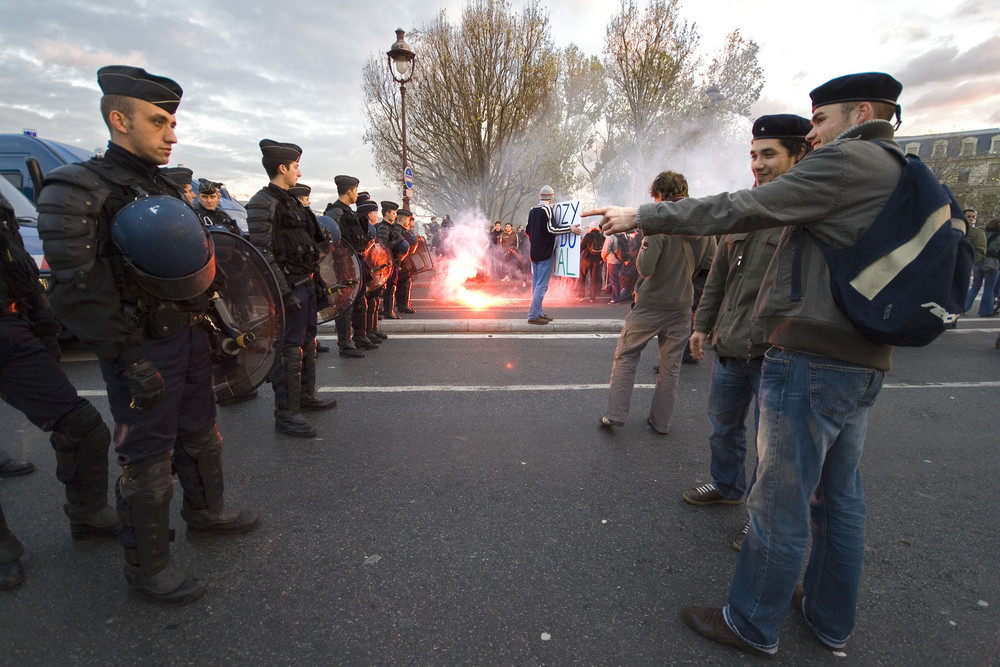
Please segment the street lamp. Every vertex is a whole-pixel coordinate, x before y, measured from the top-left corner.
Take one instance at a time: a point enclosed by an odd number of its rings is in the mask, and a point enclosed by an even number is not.
[[[401,104],[402,154],[403,180],[403,208],[409,209],[409,201],[406,171],[407,169],[406,122],[405,85],[412,79],[416,55],[404,40],[404,30],[400,28],[394,30],[397,38],[387,53],[390,74],[395,82],[400,84]]]

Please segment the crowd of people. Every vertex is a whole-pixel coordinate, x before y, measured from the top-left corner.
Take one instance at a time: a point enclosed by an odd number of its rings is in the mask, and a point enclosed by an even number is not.
[[[605,207],[582,214],[596,219],[587,231],[552,223],[553,188],[543,186],[523,228],[497,221],[487,233],[491,280],[533,282],[528,323],[547,325],[543,302],[553,270],[555,240],[564,233],[581,236],[580,298],[592,301],[606,287],[612,303],[632,302],[615,349],[603,429],[620,428],[627,418],[639,355],[653,337],[658,339],[660,367],[647,421],[656,434],[669,434],[685,345],[700,360],[709,344],[716,350],[707,400],[711,482],[684,490],[683,499],[695,506],[746,502],[749,520],[732,542],[739,555],[726,606],[683,608],[686,625],[708,638],[766,658],[777,653],[779,629],[791,605],[825,646],[842,649],[853,632],[865,545],[865,504],[859,469],[869,413],[891,364],[892,347],[869,339],[852,326],[830,296],[828,265],[816,244],[801,242],[800,228],[841,247],[857,242],[884,208],[901,177],[892,121],[902,85],[886,73],[864,73],[836,78],[811,91],[812,119],[786,114],[761,116],[753,125],[750,150],[753,189],[692,199],[683,174],[665,170],[651,184],[652,203],[633,208]],[[0,374],[3,398],[51,436],[73,539],[116,536],[123,549],[125,579],[133,590],[164,605],[186,604],[202,596],[206,587],[169,558],[169,508],[176,474],[183,492],[182,516],[190,531],[238,536],[259,526],[258,512],[231,508],[226,501],[206,315],[215,272],[205,226],[231,227],[217,210],[220,184],[204,180],[194,193],[189,172],[166,172],[182,90],[176,82],[132,66],[100,69],[101,113],[112,137],[104,156],[49,172],[39,199],[39,231],[55,283],[46,298],[8,207],[2,206],[4,242],[14,260],[4,264],[5,307],[0,332],[8,354]],[[339,242],[361,256],[377,237],[390,252],[391,276],[381,285],[368,283],[336,322],[340,355],[357,359],[386,340],[378,320],[413,312],[403,260],[417,245],[410,212],[391,201],[373,202],[351,175],[336,176],[338,199],[326,208],[327,227],[309,207],[309,188],[299,183],[302,147],[263,138],[260,157],[268,182],[248,203],[248,238],[271,267],[284,307],[285,327],[271,376],[276,432],[310,438],[318,432],[302,413],[332,409],[337,401],[316,394],[317,313],[327,293],[316,275],[319,259]],[[75,390],[58,366],[57,319],[97,354],[115,424],[109,431],[96,409]],[[991,222],[983,239],[968,235],[982,251],[966,310],[980,288],[992,296],[997,275],[990,248],[1000,244],[1000,223]],[[0,590],[22,583],[21,546],[0,511]],[[432,251],[447,256],[453,222],[446,216],[440,225],[433,218],[425,231]],[[747,483],[745,421],[752,408],[756,425],[758,466]],[[108,447],[113,442],[122,472],[115,486],[115,511],[107,501]],[[170,213],[170,262],[163,262],[163,228],[138,223],[151,215]],[[29,474],[33,466],[0,453],[0,475]],[[992,316],[994,300],[984,298],[979,315]]]

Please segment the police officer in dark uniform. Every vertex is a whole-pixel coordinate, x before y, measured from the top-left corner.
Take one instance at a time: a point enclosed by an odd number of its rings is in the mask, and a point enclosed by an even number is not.
[[[179,187],[189,205],[194,206],[196,201],[196,194],[192,187],[193,171],[185,167],[165,167],[160,169],[161,174]]]
[[[72,539],[81,540],[97,537],[117,537],[119,525],[117,513],[107,504],[109,431],[97,410],[85,399],[80,397],[58,364],[60,350],[57,339],[60,329],[41,285],[35,261],[24,247],[12,206],[0,194],[0,397],[44,431],[51,433],[50,441],[56,453],[56,476],[65,485],[66,503],[63,508],[69,519]],[[19,558],[23,550],[19,541],[10,532],[0,508],[0,591],[18,585],[24,580]],[[0,475],[11,476],[30,473],[35,467],[29,462],[12,460],[5,452],[1,452]]]
[[[389,319],[400,319],[393,309],[397,275],[400,258],[398,256],[399,248],[402,241],[402,227],[395,224],[399,205],[391,201],[382,201],[381,206],[383,219],[376,226],[376,236],[392,251],[393,261],[393,269],[384,286],[382,302],[382,317]]]
[[[275,397],[275,428],[278,432],[297,437],[313,438],[318,432],[302,415],[302,410],[322,410],[335,407],[337,401],[315,397],[315,330],[317,318],[317,297],[314,279],[321,246],[326,240],[315,215],[290,192],[300,175],[298,164],[302,151],[297,145],[264,139],[259,143],[262,154],[262,163],[271,182],[252,197],[247,206],[249,239],[261,252],[270,264],[281,290],[285,307],[285,327],[281,355],[274,367],[270,379]],[[306,375],[307,391],[303,391],[303,371]]]
[[[395,302],[397,311],[412,315],[416,312],[410,301],[411,281],[411,275],[409,269],[401,262],[408,254],[416,252],[418,239],[413,230],[413,214],[408,210],[400,208],[397,212],[397,225],[402,228],[402,235],[405,245],[399,260],[399,268],[396,274]]]
[[[362,264],[362,274],[366,275],[364,261],[361,255],[373,239],[369,231],[367,220],[361,219],[350,206],[358,201],[358,179],[347,175],[339,175],[334,178],[338,191],[338,200],[328,205],[324,213],[337,223],[341,231],[341,238],[358,256]],[[345,313],[335,319],[341,356],[357,358],[366,356],[360,348],[371,349],[377,346],[368,341],[365,332],[367,314],[366,283],[356,299],[349,314]]]
[[[208,306],[207,291],[216,269],[210,239],[178,187],[163,176],[157,165],[167,163],[174,142],[175,114],[182,92],[178,83],[135,67],[111,66],[98,70],[102,114],[112,137],[105,156],[58,168],[47,175],[39,201],[39,233],[55,282],[50,298],[61,323],[97,353],[115,423],[114,443],[123,471],[116,490],[127,581],[131,588],[163,604],[185,604],[200,597],[206,588],[199,579],[187,576],[169,557],[169,522],[174,470],[183,490],[182,516],[190,533],[242,534],[258,526],[257,512],[235,510],[225,505],[221,437],[217,428],[208,331],[200,323]]]
[[[221,196],[221,183],[200,179],[197,196],[198,200],[194,208],[205,227],[219,227],[242,237],[241,231],[235,220],[219,207]]]
[[[373,348],[378,348],[388,336],[377,331],[380,309],[380,302],[383,291],[384,284],[374,289],[371,284],[372,280],[371,268],[364,264],[363,266],[368,269],[364,274],[365,286],[365,324],[362,332],[358,327],[354,327],[352,339],[358,347]],[[370,238],[376,239],[376,223],[379,206],[370,196],[367,192],[359,193],[356,208],[357,215],[363,224],[367,224]]]

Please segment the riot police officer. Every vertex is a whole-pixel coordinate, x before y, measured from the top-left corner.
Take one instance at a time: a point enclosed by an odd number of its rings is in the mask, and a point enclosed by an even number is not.
[[[196,201],[196,194],[192,187],[193,171],[186,167],[177,166],[179,167],[165,167],[160,170],[162,175],[178,186],[181,190],[185,199],[189,205],[194,206]]]
[[[200,324],[208,307],[207,291],[214,277],[214,257],[209,236],[175,184],[164,177],[158,166],[168,162],[175,135],[175,113],[183,91],[177,83],[135,67],[111,66],[98,70],[98,82],[102,90],[101,111],[112,137],[104,156],[58,168],[47,175],[39,201],[39,233],[55,282],[50,298],[62,324],[97,353],[115,423],[114,443],[123,472],[116,487],[126,579],[132,589],[163,604],[186,604],[203,595],[206,586],[197,578],[188,576],[169,557],[169,520],[175,470],[183,490],[183,517],[190,533],[240,534],[258,526],[257,512],[235,510],[225,504],[222,462],[222,440],[217,428],[208,332]]]
[[[24,413],[31,422],[46,432],[51,432],[50,441],[56,453],[56,476],[65,486],[66,503],[63,508],[69,519],[72,539],[81,540],[96,537],[117,537],[119,525],[116,512],[107,504],[109,431],[97,410],[85,399],[80,397],[58,364],[60,351],[57,339],[60,329],[40,282],[35,261],[25,250],[13,208],[0,194],[0,395],[8,404]],[[23,571],[18,560],[23,549],[8,528],[0,508],[0,591],[23,582]],[[26,474],[35,469],[31,463],[11,460],[3,451],[3,460],[0,471],[4,475]]]
[[[341,238],[358,256],[364,268],[364,261],[361,254],[367,249],[373,238],[369,231],[367,220],[361,219],[350,206],[359,200],[359,179],[346,175],[337,175],[334,180],[338,191],[338,200],[328,205],[324,213],[336,222],[341,232]],[[353,303],[350,313],[342,314],[335,319],[341,356],[352,358],[363,358],[366,354],[359,348],[368,349],[376,348],[377,344],[370,342],[365,335],[367,312],[366,283]]]
[[[376,225],[376,233],[378,237],[391,251],[393,259],[393,269],[386,282],[382,302],[382,315],[388,319],[400,319],[393,309],[400,260],[405,256],[408,249],[408,243],[403,238],[403,227],[396,223],[399,205],[391,201],[381,201],[383,220]]]
[[[317,319],[317,298],[314,280],[321,247],[326,241],[315,215],[288,190],[295,186],[300,175],[298,164],[302,151],[297,145],[265,139],[259,143],[262,154],[262,163],[271,182],[251,198],[247,206],[248,214],[249,239],[261,252],[271,265],[283,297],[285,308],[285,326],[281,355],[274,367],[270,378],[275,397],[275,430],[290,436],[310,438],[317,436],[317,431],[302,415],[302,410],[322,410],[335,407],[336,401],[315,396],[315,327]],[[302,386],[304,370],[308,384],[305,393]]]
[[[412,213],[405,209],[398,209],[397,214],[397,219],[396,223],[401,229],[403,241],[398,268],[395,279],[395,294],[394,298],[397,310],[407,314],[412,314],[416,312],[410,301],[411,282],[411,275],[409,269],[401,262],[408,254],[416,252],[418,239],[413,230],[414,222]]]
[[[219,227],[237,235],[242,235],[237,223],[223,210],[218,207],[221,200],[221,191],[222,183],[214,182],[204,179],[200,179],[197,195],[198,200],[195,209],[205,227]]]

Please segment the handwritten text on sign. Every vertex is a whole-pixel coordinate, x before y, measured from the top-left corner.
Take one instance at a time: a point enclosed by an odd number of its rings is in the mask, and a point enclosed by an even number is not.
[[[557,237],[556,253],[554,275],[567,277],[578,278],[580,273],[580,236],[572,233],[566,233]],[[555,204],[552,212],[553,227],[560,228],[567,228],[580,223],[581,200],[574,200]]]

